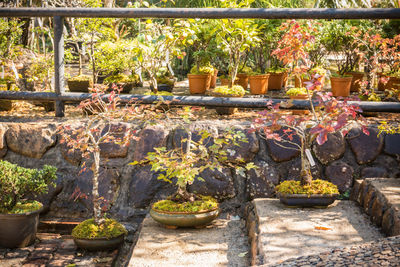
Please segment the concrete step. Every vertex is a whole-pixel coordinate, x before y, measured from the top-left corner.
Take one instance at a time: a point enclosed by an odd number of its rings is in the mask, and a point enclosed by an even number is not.
[[[244,222],[235,216],[230,216],[226,213],[220,215],[212,224],[203,229],[183,228],[179,228],[174,230],[165,228],[153,220],[148,216],[144,219],[138,241],[134,249],[128,266],[133,267],[159,266],[166,267],[194,267],[235,266],[240,267],[249,265],[247,236],[244,233],[245,227]]]
[[[335,248],[353,245],[379,239],[383,237],[378,228],[372,225],[369,219],[355,202],[351,201],[337,201],[326,209],[306,208],[290,208],[280,203],[279,199],[257,199],[253,201],[254,207],[254,217],[257,223],[257,227],[252,227],[256,233],[248,233],[252,239],[252,245],[256,247],[252,252],[253,264],[257,264],[265,266],[270,266],[282,263],[291,258],[295,258],[329,251]]]

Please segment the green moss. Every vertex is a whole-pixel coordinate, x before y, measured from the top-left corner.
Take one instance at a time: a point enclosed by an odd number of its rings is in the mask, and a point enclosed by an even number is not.
[[[127,83],[131,82],[136,83],[139,81],[139,76],[136,74],[129,76],[122,73],[117,73],[119,74],[112,75],[107,77],[104,81],[106,83]]]
[[[240,71],[239,69],[239,73],[251,74],[252,73],[252,69],[250,67],[246,66],[244,66]]]
[[[311,75],[317,74],[321,76],[325,76],[326,74],[326,70],[324,68],[320,67],[316,67],[312,68],[309,72]]]
[[[211,210],[216,209],[218,206],[218,202],[213,198],[209,196],[201,196],[202,200],[197,200],[193,202],[189,202],[179,203],[169,200],[162,200],[157,202],[153,205],[153,209],[161,211],[178,212],[199,212]]]
[[[82,75],[79,75],[69,78],[68,81],[92,81],[92,77],[91,76],[80,74]]]
[[[157,78],[157,83],[159,84],[174,85],[175,81],[175,79],[171,77],[159,77],[161,78]]]
[[[215,88],[212,92],[212,94],[221,96],[240,97],[244,95],[245,95],[245,91],[242,86],[238,85],[235,85],[230,88],[227,86],[219,86]]]
[[[308,194],[306,195],[315,194],[338,194],[339,192],[337,186],[328,181],[317,179],[318,180],[313,180],[310,186],[302,186],[300,185],[300,181],[295,181],[291,180],[289,181],[285,181],[276,186],[275,189],[277,192],[291,194]]]
[[[157,93],[151,92],[147,92],[143,95],[152,95],[167,96],[173,96],[173,93],[165,91],[158,91]]]
[[[72,234],[73,237],[78,238],[94,239],[95,238],[105,238],[110,239],[121,235],[122,234],[128,234],[124,226],[115,220],[111,219],[105,219],[104,223],[98,225],[94,223],[94,218],[82,222],[73,229]]]
[[[305,87],[300,87],[302,88],[292,88],[286,91],[286,95],[290,96],[294,96],[307,94],[307,91]]]
[[[11,214],[20,214],[27,213],[31,212],[36,211],[42,208],[43,206],[40,202],[36,201],[27,201],[25,202],[19,202],[10,210],[9,211],[4,209],[5,210],[0,209],[0,213]]]

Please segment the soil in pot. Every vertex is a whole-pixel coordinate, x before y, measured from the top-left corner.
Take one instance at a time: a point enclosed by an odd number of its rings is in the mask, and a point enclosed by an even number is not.
[[[269,73],[268,88],[268,90],[279,90],[283,88],[285,76],[285,75],[284,71],[283,73]]]
[[[333,96],[337,97],[341,96],[342,97],[348,97],[350,94],[350,90],[352,79],[352,77],[331,77],[331,87]]]
[[[263,75],[259,75],[249,76],[250,90],[251,94],[259,95],[260,94],[266,94],[268,89],[269,79],[269,74],[265,74]]]
[[[211,79],[211,75],[209,74],[188,74],[189,86],[190,94],[204,94],[210,87]]]
[[[39,209],[25,213],[9,214],[0,213],[0,247],[12,248],[25,247],[31,245],[35,241],[38,223],[39,223],[39,215],[43,208],[40,203]]]
[[[92,251],[107,250],[112,250],[117,248],[123,243],[125,235],[128,234],[124,226],[116,221],[112,219],[105,219],[102,225],[97,225],[94,223],[94,219],[89,219],[84,221],[75,227],[72,232],[72,236],[75,243],[79,248]]]

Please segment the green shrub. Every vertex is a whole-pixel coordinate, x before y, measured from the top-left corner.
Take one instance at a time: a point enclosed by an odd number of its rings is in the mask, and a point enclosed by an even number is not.
[[[127,231],[123,225],[112,219],[106,218],[104,222],[97,225],[93,218],[84,221],[75,227],[72,232],[72,236],[76,238],[84,238],[88,239],[101,238],[105,238],[110,239],[119,236],[123,234],[127,234]]]
[[[25,168],[6,161],[0,161],[0,212],[3,213],[11,211],[18,203],[23,203],[24,198],[28,196],[35,196],[39,194],[47,192],[49,184],[50,186],[56,178],[56,174],[57,168],[47,165],[44,166],[42,170]]]
[[[275,189],[277,192],[289,194],[305,194],[309,195],[314,194],[338,194],[339,192],[337,186],[333,184],[330,182],[324,180],[316,179],[317,180],[312,180],[311,185],[307,185],[303,186],[300,183],[300,181],[288,180],[290,181],[285,181],[276,186]]]
[[[274,67],[272,68],[267,68],[265,71],[265,73],[270,73],[279,74],[287,72],[287,69],[286,68]]]
[[[104,81],[106,83],[131,83],[129,82],[137,83],[139,80],[139,76],[135,74],[131,76],[126,75],[122,73],[118,73],[107,77]]]

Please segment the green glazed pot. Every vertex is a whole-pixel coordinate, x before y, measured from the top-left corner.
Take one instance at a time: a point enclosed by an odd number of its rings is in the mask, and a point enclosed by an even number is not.
[[[314,194],[310,195],[304,194],[290,194],[278,193],[277,195],[279,198],[281,203],[282,203],[288,206],[301,207],[326,207],[330,205],[335,201],[338,194]]]
[[[172,226],[169,228],[184,227],[201,227],[206,225],[212,222],[219,214],[219,210],[218,208],[211,210],[203,212],[194,213],[176,212],[169,212],[156,210],[152,208],[150,211],[150,216],[156,221],[166,226]]]
[[[110,239],[104,238],[87,239],[83,238],[75,238],[74,236],[74,241],[77,246],[78,247],[85,250],[91,251],[95,251],[112,250],[117,249],[124,241],[125,236],[126,235],[122,234],[118,236]]]

